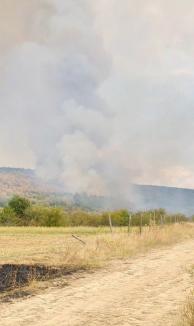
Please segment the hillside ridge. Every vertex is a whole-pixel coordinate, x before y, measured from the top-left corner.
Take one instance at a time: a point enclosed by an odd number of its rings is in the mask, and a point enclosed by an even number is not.
[[[79,206],[91,209],[119,208],[119,203],[117,207],[115,205],[116,200],[100,196],[92,196],[85,194],[76,194],[74,195],[63,192],[61,188],[56,185],[43,180],[36,175],[36,171],[32,169],[5,167],[0,167],[0,203],[5,201],[14,194],[17,194],[29,197],[40,196],[50,196],[51,194],[54,196],[58,196],[60,202],[67,199],[72,201]],[[121,200],[120,204],[122,208],[126,207],[138,210],[140,210],[163,208],[170,212],[179,212],[188,215],[194,214],[194,189],[181,188],[175,187],[151,185],[129,184],[129,188],[131,188],[135,196],[131,198],[130,197],[128,202]],[[130,201],[131,205],[128,205]]]

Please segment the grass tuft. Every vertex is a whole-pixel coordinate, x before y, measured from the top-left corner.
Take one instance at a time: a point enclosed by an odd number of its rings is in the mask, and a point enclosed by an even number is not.
[[[180,316],[181,314],[180,320],[176,326],[194,326],[194,292],[192,292],[188,298],[187,301],[184,306],[182,310]]]

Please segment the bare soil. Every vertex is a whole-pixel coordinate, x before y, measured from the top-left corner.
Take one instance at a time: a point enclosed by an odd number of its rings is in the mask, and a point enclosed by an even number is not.
[[[69,280],[69,286],[62,288],[51,288],[36,296],[21,300],[17,300],[12,303],[6,303],[0,304],[0,326],[6,326],[10,325],[27,326],[33,325],[40,326],[83,326],[111,325],[124,326],[128,325],[133,326],[164,326],[175,325],[180,309],[184,302],[192,286],[192,280],[188,270],[194,262],[194,240],[188,240],[173,247],[162,249],[156,249],[146,254],[123,261],[114,261],[105,269],[96,271],[95,273],[83,273],[81,278],[72,276]]]

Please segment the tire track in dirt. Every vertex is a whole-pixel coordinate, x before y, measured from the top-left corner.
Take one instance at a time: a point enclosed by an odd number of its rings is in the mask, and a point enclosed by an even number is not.
[[[186,269],[194,263],[194,240],[182,243],[178,244],[174,247],[154,250],[147,254],[139,256],[135,258],[123,261],[115,261],[106,270],[100,270],[91,274],[86,274],[84,278],[77,279],[70,281],[70,286],[60,289],[49,289],[42,294],[9,304],[0,304],[0,326],[28,326],[33,325],[40,326],[87,326],[110,325],[124,326],[128,325],[133,326],[138,326],[142,325],[147,326],[168,326],[173,325],[180,308],[189,292],[192,285],[190,275]]]

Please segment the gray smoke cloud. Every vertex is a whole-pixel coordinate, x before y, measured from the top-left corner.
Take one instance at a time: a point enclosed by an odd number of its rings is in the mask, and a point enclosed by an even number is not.
[[[194,102],[193,98],[194,68],[193,56],[194,52],[194,5],[191,1],[141,0],[106,1],[72,0],[31,0],[0,0],[0,165],[35,167],[42,177],[62,181],[65,191],[76,192],[84,191],[94,194],[117,193],[122,196],[128,189],[131,182],[194,187],[194,175],[192,139],[194,135]]]

